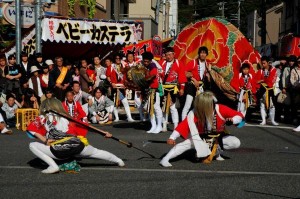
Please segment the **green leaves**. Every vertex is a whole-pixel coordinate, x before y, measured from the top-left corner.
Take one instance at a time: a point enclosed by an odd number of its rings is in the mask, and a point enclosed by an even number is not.
[[[82,6],[86,6],[88,10],[88,18],[90,19],[94,18],[96,11],[96,0],[68,0],[69,11],[68,14],[70,17],[74,17],[76,14],[74,9],[75,5],[75,3],[79,1],[79,5]]]

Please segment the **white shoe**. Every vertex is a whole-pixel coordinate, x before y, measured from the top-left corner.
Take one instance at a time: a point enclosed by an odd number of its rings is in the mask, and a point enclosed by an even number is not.
[[[161,132],[162,131],[162,127],[161,126],[157,126],[156,129],[151,133],[157,134]]]
[[[272,123],[272,125],[276,126],[280,125],[276,122],[274,121],[270,122]]]
[[[60,172],[59,171],[59,167],[55,167],[49,166],[48,168],[42,171],[42,173],[47,174],[52,174]]]
[[[224,161],[225,160],[220,154],[217,158],[216,156],[216,160],[219,161]]]
[[[117,163],[119,167],[124,167],[125,165],[125,163],[121,160]]]
[[[266,125],[266,123],[267,122],[263,121],[259,124],[262,125]]]
[[[300,132],[300,124],[297,128],[293,129],[294,132]]]
[[[119,119],[115,119],[114,122],[119,122]]]
[[[172,163],[171,165],[170,162],[163,159],[160,161],[160,165],[164,167],[172,167]]]
[[[131,118],[127,118],[127,121],[130,122],[135,122],[135,120]]]
[[[4,128],[1,132],[3,134],[12,134],[12,131],[8,129],[5,127]]]

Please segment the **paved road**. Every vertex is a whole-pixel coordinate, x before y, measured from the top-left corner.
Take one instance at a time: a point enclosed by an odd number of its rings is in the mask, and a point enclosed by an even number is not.
[[[145,130],[150,126],[146,123],[129,123],[121,122],[110,126],[100,127],[113,133],[116,137],[130,141],[136,146],[154,155],[157,159],[150,158],[150,156],[139,151],[125,146],[91,132],[88,136],[90,143],[98,148],[110,151],[125,160],[126,168],[120,168],[106,161],[87,159],[81,160],[82,171],[78,174],[71,174],[63,173],[51,175],[40,174],[41,169],[47,167],[29,151],[28,145],[32,140],[28,139],[24,133],[16,130],[12,136],[0,135],[0,188],[1,198],[124,198],[250,198],[300,198],[300,133],[293,133],[290,127],[276,128],[261,127],[248,125],[242,129],[230,128],[231,133],[239,137],[242,143],[241,148],[237,150],[225,152],[226,160],[221,162],[214,161],[208,165],[197,163],[194,158],[194,151],[188,152],[172,161],[173,168],[164,168],[159,165],[159,159],[171,148],[167,145],[151,143],[143,147],[146,140],[166,140],[171,132],[156,135],[146,134]]]

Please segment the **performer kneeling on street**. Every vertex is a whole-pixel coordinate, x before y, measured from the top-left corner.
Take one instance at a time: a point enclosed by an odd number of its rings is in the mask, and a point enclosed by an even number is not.
[[[184,152],[193,148],[195,148],[197,158],[203,158],[211,155],[212,151],[208,143],[205,142],[206,139],[211,139],[211,137],[216,137],[216,141],[222,149],[228,150],[229,149],[234,149],[240,147],[240,141],[237,137],[225,133],[225,126],[226,122],[231,122],[234,124],[239,124],[242,126],[244,117],[242,113],[236,111],[224,105],[216,104],[216,99],[212,92],[205,92],[196,96],[194,103],[194,109],[191,111],[189,113],[185,120],[181,122],[173,132],[167,142],[170,145],[175,145],[169,152],[161,161],[160,164],[165,167],[169,167],[173,166],[169,162],[169,160],[176,157]],[[186,140],[178,144],[174,141],[181,136]],[[224,160],[220,155],[220,151],[216,156],[217,160]]]
[[[86,157],[105,160],[116,163],[121,167],[125,165],[123,161],[119,158],[111,153],[95,148],[88,143],[87,139],[78,132],[76,136],[68,134],[69,130],[69,121],[63,117],[61,117],[52,113],[46,113],[41,109],[40,116],[30,123],[27,129],[28,133],[29,133],[37,138],[43,142],[31,142],[29,146],[30,150],[38,157],[49,165],[49,167],[41,172],[43,173],[50,174],[59,172],[59,168],[54,159],[61,160],[70,158],[75,156],[78,157]],[[45,100],[47,110],[52,110],[70,117],[64,109],[60,101],[54,98],[50,98]],[[106,132],[106,136],[104,136],[108,138],[113,136],[110,133]]]

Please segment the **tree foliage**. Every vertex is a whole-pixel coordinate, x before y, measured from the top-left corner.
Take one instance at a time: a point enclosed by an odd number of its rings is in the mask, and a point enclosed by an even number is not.
[[[178,7],[181,9],[178,9],[179,22],[181,27],[182,28],[191,23],[206,17],[222,17],[222,11],[218,8],[221,7],[217,4],[224,1],[218,0],[195,0],[195,5],[187,5],[187,0],[178,0]],[[262,0],[245,0],[241,2],[240,14],[241,12],[240,19],[240,30],[245,34],[247,31],[247,15],[255,10],[259,11],[256,13],[260,14],[261,10]],[[225,4],[225,18],[233,24],[237,26],[238,1],[239,0],[227,0]],[[266,9],[270,8],[282,2],[282,0],[266,0]],[[197,15],[194,15],[196,11]]]

